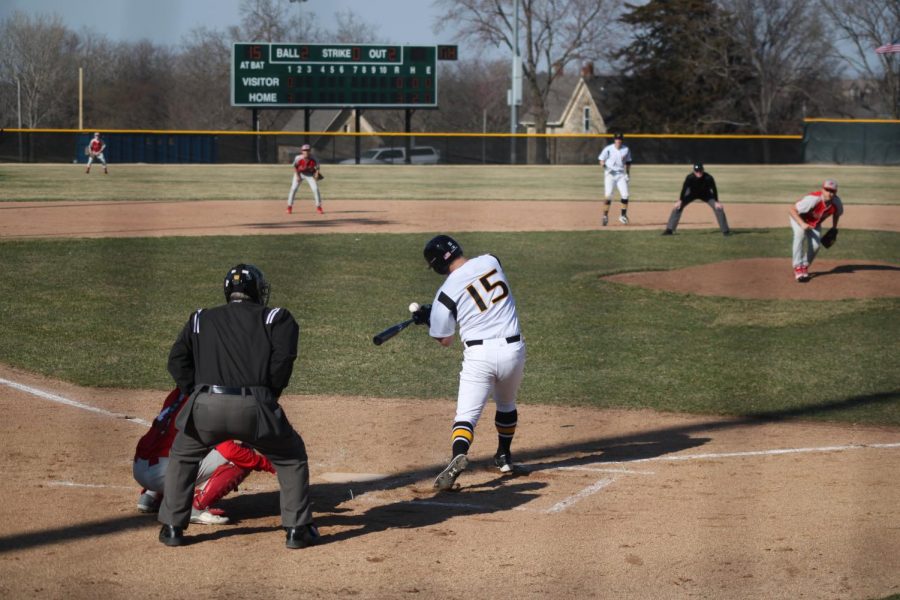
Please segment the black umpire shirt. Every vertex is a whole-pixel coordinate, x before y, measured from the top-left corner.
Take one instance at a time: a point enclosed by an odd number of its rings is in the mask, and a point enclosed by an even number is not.
[[[238,387],[267,386],[277,398],[289,382],[297,353],[299,326],[289,311],[283,308],[269,308],[248,300],[230,303],[209,309],[200,309],[191,315],[170,351],[168,369],[180,389],[190,392],[197,385],[205,384]]]
[[[708,173],[704,172],[702,176],[698,177],[691,173],[685,179],[679,200],[686,204],[695,199],[708,200],[718,200],[716,185],[713,177]]]

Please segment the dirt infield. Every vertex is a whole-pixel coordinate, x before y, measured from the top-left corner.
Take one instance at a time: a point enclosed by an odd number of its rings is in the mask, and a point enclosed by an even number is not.
[[[602,208],[600,202],[478,201],[425,201],[341,200],[325,202],[325,215],[315,215],[311,202],[298,203],[293,215],[285,215],[283,201],[253,201],[141,202],[34,202],[0,203],[0,238],[57,237],[102,237],[235,235],[258,234],[409,232],[433,231],[438,224],[452,232],[479,231],[573,231],[598,230]],[[788,207],[778,204],[734,204],[725,206],[729,221],[734,228],[788,228]],[[843,228],[900,231],[900,206],[855,205],[848,208],[840,223]],[[664,229],[672,204],[633,202],[629,210],[630,224],[624,227],[614,217],[606,230],[633,229]],[[685,210],[679,229],[716,227],[712,211],[700,204]],[[613,216],[619,208],[614,204]]]
[[[899,429],[607,410],[521,405],[515,457],[532,469],[530,476],[504,479],[487,466],[495,442],[488,416],[473,447],[474,466],[460,477],[460,492],[435,494],[430,483],[447,459],[447,435],[454,409],[451,401],[289,396],[281,400],[290,419],[304,437],[310,453],[314,510],[325,544],[309,550],[287,552],[279,524],[276,480],[257,472],[220,505],[238,522],[222,527],[192,525],[187,532],[194,544],[175,550],[158,544],[156,519],[134,510],[139,490],[130,473],[133,447],[161,405],[164,392],[86,389],[0,366],[0,425],[3,485],[0,489],[0,598],[333,598],[872,598],[900,592],[900,479],[900,433]],[[440,217],[451,231],[485,230],[484,222],[496,223],[495,230],[590,229],[597,203],[491,203],[491,207],[437,202],[332,202],[320,218],[307,206],[290,218],[272,202],[0,204],[0,234],[3,238],[369,231],[418,231]],[[897,267],[875,263],[820,261],[809,285],[792,282],[787,259],[724,263],[722,271],[786,268],[784,295],[813,294],[820,276],[834,290],[860,288],[897,294]],[[782,205],[727,206],[733,227],[785,227],[788,219]],[[841,226],[900,231],[900,211],[895,207],[852,207]],[[630,228],[662,228],[670,205],[635,206]],[[684,227],[714,227],[711,211],[699,207],[684,214]],[[690,292],[718,294],[708,271]],[[876,397],[822,400],[850,404],[880,400]],[[686,280],[685,269],[674,273],[667,290]],[[616,275],[630,284],[649,274]],[[658,273],[642,284],[655,286],[664,278]]]

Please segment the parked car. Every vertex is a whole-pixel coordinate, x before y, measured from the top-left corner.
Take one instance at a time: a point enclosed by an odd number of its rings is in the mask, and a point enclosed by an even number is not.
[[[384,147],[367,150],[361,153],[360,158],[360,164],[406,164],[406,147]],[[410,150],[410,164],[437,164],[440,160],[440,152],[432,146],[413,146]],[[345,160],[340,161],[340,164],[356,164],[355,158],[350,158]]]

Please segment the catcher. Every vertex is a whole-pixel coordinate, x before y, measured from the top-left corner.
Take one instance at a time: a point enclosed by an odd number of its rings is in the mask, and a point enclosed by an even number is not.
[[[325,178],[320,171],[319,164],[317,160],[311,156],[311,148],[309,144],[304,144],[301,148],[300,154],[296,156],[293,162],[293,167],[295,172],[289,194],[286,212],[291,215],[296,193],[302,181],[306,181],[309,185],[313,193],[317,213],[323,214],[322,203],[319,187],[317,182]]]
[[[830,247],[836,242],[839,219],[843,213],[842,201],[837,194],[838,186],[834,179],[826,179],[823,183],[822,188],[803,197],[790,208],[791,224],[793,233],[792,259],[795,278],[798,282],[805,282],[809,280],[808,268],[815,258],[821,246]],[[821,231],[823,223],[828,217],[832,217],[832,227],[826,234],[822,235]]]
[[[191,513],[190,522],[197,524],[220,525],[230,523],[229,519],[221,509],[213,508],[214,504],[230,492],[235,491],[252,470],[275,473],[274,468],[267,458],[248,448],[231,441],[227,441],[218,445],[208,453],[200,463]],[[136,508],[141,512],[148,513],[158,512],[162,497],[170,450],[176,434],[175,419],[188,398],[177,387],[167,396],[160,413],[154,420],[150,429],[138,442],[133,463],[133,474],[136,481],[143,486]]]
[[[87,163],[86,174],[90,173],[91,166],[94,160],[99,160],[103,166],[104,174],[108,174],[107,164],[105,160],[104,151],[107,148],[105,143],[101,138],[101,134],[97,132],[87,147],[88,161]]]

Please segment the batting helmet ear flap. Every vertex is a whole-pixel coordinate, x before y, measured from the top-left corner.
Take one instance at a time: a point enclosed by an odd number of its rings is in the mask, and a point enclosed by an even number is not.
[[[462,247],[451,237],[444,235],[438,235],[430,240],[426,245],[423,252],[426,261],[429,267],[435,270],[438,274],[445,275],[449,272],[449,266],[456,258],[463,255]]]

